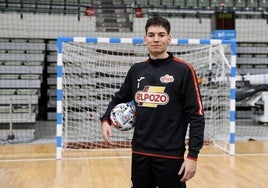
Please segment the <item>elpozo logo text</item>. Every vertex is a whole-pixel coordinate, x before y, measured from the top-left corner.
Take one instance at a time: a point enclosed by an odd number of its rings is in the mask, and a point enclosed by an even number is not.
[[[143,90],[137,91],[135,95],[135,100],[138,104],[139,106],[150,107],[156,107],[159,105],[165,105],[169,102],[169,98],[168,94],[164,92],[165,88],[166,87],[156,86],[145,86]]]

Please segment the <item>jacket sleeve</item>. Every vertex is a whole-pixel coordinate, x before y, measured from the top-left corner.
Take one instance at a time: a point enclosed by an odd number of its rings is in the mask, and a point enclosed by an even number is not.
[[[192,158],[190,159],[196,160],[198,156],[198,154],[203,145],[204,136],[204,132],[205,122],[204,113],[201,96],[198,82],[196,74],[194,68],[190,65],[188,65],[189,70],[187,71],[186,72],[184,79],[184,87],[183,89],[185,98],[184,99],[184,111],[187,117],[187,118],[189,125],[189,143],[188,154],[187,158]]]
[[[131,67],[130,70],[128,72],[126,77],[125,78],[123,83],[118,91],[114,93],[114,94],[112,97],[111,101],[110,101],[106,110],[102,117],[100,118],[101,122],[106,121],[108,121],[111,125],[110,116],[111,111],[117,104],[121,103],[128,102],[132,100],[131,89],[132,88],[131,85]]]

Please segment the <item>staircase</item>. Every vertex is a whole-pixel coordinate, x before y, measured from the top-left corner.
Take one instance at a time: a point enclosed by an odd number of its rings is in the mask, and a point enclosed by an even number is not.
[[[131,32],[133,29],[133,23],[130,21],[126,6],[124,3],[124,0],[93,0],[93,5],[96,9],[96,31],[99,32]]]

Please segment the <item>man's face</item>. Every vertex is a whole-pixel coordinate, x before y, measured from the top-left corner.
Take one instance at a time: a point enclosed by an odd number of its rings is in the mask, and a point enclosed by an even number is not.
[[[148,50],[151,55],[158,58],[165,58],[167,47],[170,43],[171,41],[171,37],[163,27],[161,26],[155,25],[157,26],[150,26],[144,38],[144,44],[147,45]]]

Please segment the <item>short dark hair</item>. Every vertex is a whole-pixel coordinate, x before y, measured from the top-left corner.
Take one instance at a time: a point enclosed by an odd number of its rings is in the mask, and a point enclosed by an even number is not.
[[[170,28],[171,30],[170,22],[165,18],[158,16],[153,17],[148,19],[146,24],[145,27],[145,32],[147,35],[148,28],[153,25],[162,26],[167,32],[167,34],[170,34]]]

